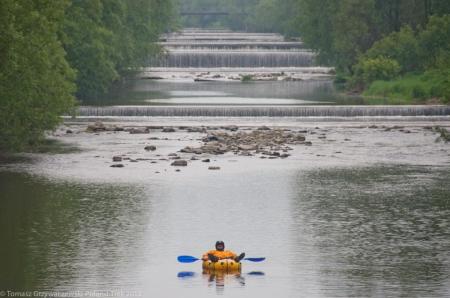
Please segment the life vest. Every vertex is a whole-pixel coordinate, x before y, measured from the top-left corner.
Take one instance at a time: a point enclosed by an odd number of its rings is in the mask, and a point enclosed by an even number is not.
[[[233,259],[237,257],[237,255],[231,251],[226,250],[224,251],[212,250],[207,252],[202,256],[202,260],[208,260],[208,255],[211,254],[219,258],[220,259]]]

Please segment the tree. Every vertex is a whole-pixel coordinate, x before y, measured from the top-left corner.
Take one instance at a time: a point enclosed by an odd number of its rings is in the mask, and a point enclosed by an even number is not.
[[[308,46],[317,51],[319,55],[318,59],[319,63],[332,64],[336,61],[336,54],[334,46],[335,34],[335,29],[334,24],[335,14],[339,6],[339,0],[299,0],[300,9],[299,14],[297,17],[300,25],[300,33],[303,40]]]
[[[80,0],[73,0],[70,6],[66,11],[64,27],[65,38],[64,46],[67,53],[67,57],[70,64],[77,72],[77,84],[78,88],[77,97],[82,98],[95,98],[105,93],[112,82],[119,78],[114,59],[114,34],[103,24],[103,1],[99,0],[92,0],[88,1]]]
[[[0,9],[0,98],[1,102],[0,117],[0,150],[20,150],[39,142],[44,136],[45,131],[54,129],[60,121],[60,116],[71,111],[75,102],[73,95],[76,89],[78,98],[96,97],[106,92],[114,81],[118,80],[130,70],[138,67],[158,49],[155,44],[161,32],[168,29],[171,23],[172,11],[172,0],[58,0],[3,0]]]
[[[0,99],[1,103],[0,116],[0,150],[21,150],[37,143],[44,137],[44,131],[53,129],[60,121],[60,115],[69,112],[74,103],[73,93],[75,89],[74,81],[74,74],[65,59],[65,53],[59,38],[68,1],[36,0],[3,0],[0,9]]]
[[[157,53],[158,49],[155,43],[158,39],[160,34],[170,28],[173,15],[173,2],[169,0],[135,0],[131,1],[121,0],[72,0],[71,5],[66,11],[64,33],[64,46],[68,54],[68,60],[70,64],[77,72],[77,84],[78,88],[77,97],[82,98],[96,98],[104,94],[109,88],[113,82],[118,80],[131,70],[143,65],[150,55]]]
[[[403,73],[420,70],[419,55],[419,42],[415,33],[409,25],[401,28],[398,32],[394,32],[382,39],[374,43],[374,45],[363,55],[368,58],[387,57],[396,60],[400,65]]]

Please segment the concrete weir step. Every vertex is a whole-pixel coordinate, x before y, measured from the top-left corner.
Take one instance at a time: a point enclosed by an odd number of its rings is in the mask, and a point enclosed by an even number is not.
[[[78,108],[77,115],[83,117],[104,117],[108,116],[121,117],[143,117],[148,116],[177,117],[383,117],[446,116],[450,116],[450,106],[440,105],[379,106],[318,106],[309,105],[307,106],[107,106],[103,107],[93,106],[81,106]]]

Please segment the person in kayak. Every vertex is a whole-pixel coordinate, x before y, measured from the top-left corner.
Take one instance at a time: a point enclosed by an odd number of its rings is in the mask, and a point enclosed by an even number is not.
[[[205,253],[202,258],[203,261],[207,261],[209,260],[213,262],[217,262],[222,259],[232,259],[237,262],[239,262],[245,257],[245,253],[241,253],[238,257],[234,252],[227,250],[225,250],[225,245],[223,241],[217,241],[215,245],[216,250],[212,250]]]

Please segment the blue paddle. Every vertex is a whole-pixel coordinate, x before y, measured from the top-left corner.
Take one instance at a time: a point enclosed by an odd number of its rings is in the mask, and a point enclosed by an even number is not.
[[[201,259],[191,256],[178,256],[177,259],[180,263],[192,263],[200,260]],[[252,262],[261,262],[265,260],[265,258],[263,257],[261,258],[244,258],[243,260],[249,261]]]

